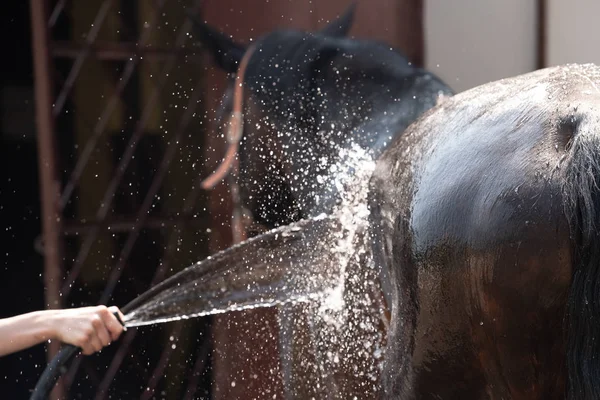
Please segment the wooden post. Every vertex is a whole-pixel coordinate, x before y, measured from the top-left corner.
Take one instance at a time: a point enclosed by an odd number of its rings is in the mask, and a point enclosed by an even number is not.
[[[546,52],[547,30],[547,0],[537,0],[537,44],[536,65],[536,69],[541,69],[546,67]]]
[[[57,158],[54,125],[52,114],[53,95],[52,91],[50,73],[49,34],[47,0],[31,0],[32,45],[34,64],[37,141],[40,177],[44,263],[44,279],[46,307],[50,309],[62,308],[60,292],[60,287],[62,276],[62,220],[59,208],[59,201],[61,186],[57,166]],[[51,393],[51,399],[64,398],[64,390],[61,378]],[[61,344],[57,341],[52,341],[48,346],[47,357],[49,362],[59,350]]]

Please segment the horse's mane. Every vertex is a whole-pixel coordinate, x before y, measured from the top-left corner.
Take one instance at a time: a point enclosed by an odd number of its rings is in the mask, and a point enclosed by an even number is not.
[[[245,81],[249,89],[261,102],[261,106],[270,109],[283,118],[292,114],[298,120],[308,121],[318,113],[314,108],[322,106],[322,101],[329,101],[333,108],[339,110],[343,108],[360,109],[361,104],[379,102],[382,108],[389,107],[394,103],[394,99],[402,97],[410,86],[420,77],[426,76],[435,82],[418,90],[421,98],[434,97],[437,92],[452,93],[450,88],[429,72],[412,64],[402,52],[377,41],[327,36],[316,33],[284,30],[273,32],[259,39],[255,45],[256,50],[253,54],[247,68]],[[328,99],[321,98],[327,92]],[[337,105],[331,104],[337,100]]]
[[[329,67],[350,68],[360,71],[364,74],[393,74],[397,76],[409,76],[416,73],[422,73],[421,69],[413,66],[404,54],[378,41],[326,36],[322,34],[285,30],[272,32],[259,40],[256,45],[257,50],[248,66],[246,77],[248,84],[256,89],[265,88],[269,90],[284,91],[316,77],[317,75],[326,73]]]

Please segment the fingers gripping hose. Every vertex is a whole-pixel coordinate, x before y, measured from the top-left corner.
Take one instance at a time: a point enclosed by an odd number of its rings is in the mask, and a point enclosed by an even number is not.
[[[66,345],[56,355],[47,366],[35,387],[29,400],[46,400],[49,394],[55,385],[59,378],[65,371],[66,367],[75,356],[80,353],[82,349],[73,345]],[[116,311],[113,314],[124,327],[125,325]]]

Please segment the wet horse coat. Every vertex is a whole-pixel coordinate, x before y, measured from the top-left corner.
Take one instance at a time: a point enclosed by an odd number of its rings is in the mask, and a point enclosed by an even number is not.
[[[600,264],[600,245],[597,228],[600,214],[600,68],[589,64],[550,68],[480,86],[447,100],[411,127],[380,158],[372,180],[371,204],[374,251],[379,261],[392,272],[392,317],[385,359],[384,379],[387,396],[400,399],[563,399],[568,391],[571,400],[600,399],[600,366],[597,360],[600,348]]]

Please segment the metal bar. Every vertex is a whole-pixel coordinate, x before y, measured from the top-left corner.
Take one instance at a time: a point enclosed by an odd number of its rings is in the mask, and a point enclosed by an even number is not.
[[[67,236],[76,236],[87,233],[94,228],[97,228],[115,233],[131,232],[137,224],[137,218],[126,218],[116,219],[114,218],[107,221],[92,221],[80,222],[78,221],[64,222],[62,229],[62,235]],[[148,216],[138,229],[149,229],[158,230],[169,229],[175,226],[196,226],[200,227],[205,225],[202,219],[192,214],[186,214],[180,213],[176,215]],[[34,247],[40,254],[44,254],[44,244],[42,236],[38,236],[34,243]]]
[[[126,60],[130,59],[134,56],[158,59],[164,59],[173,56],[177,56],[181,57],[185,56],[199,59],[203,59],[203,52],[197,48],[187,47],[168,48],[152,46],[143,46],[141,39],[140,42],[96,42],[87,49],[95,58],[103,60],[116,61]],[[53,41],[52,54],[54,57],[67,58],[76,58],[86,48],[84,44],[77,44],[67,41]]]
[[[153,105],[158,99],[166,78],[175,64],[176,58],[172,57],[161,72],[162,79],[152,93],[146,105],[142,115],[136,126],[136,128],[129,141],[116,169],[116,174],[110,182],[107,190],[101,202],[101,206],[96,215],[97,220],[104,220],[108,213],[112,200],[120,182],[122,179],[144,130],[145,125],[153,111]],[[84,261],[89,253],[99,231],[98,229],[92,229],[90,233],[86,236],[68,277],[63,287],[70,285],[79,273]],[[176,46],[180,45],[185,39],[190,28],[190,21],[186,21],[176,41]]]
[[[167,343],[167,345],[163,347],[163,351],[155,369],[154,370],[144,392],[141,397],[141,400],[150,400],[154,395],[155,390],[160,380],[167,365],[174,348]],[[180,335],[183,325],[181,321],[175,323],[175,325],[172,330],[170,336],[177,337]]]
[[[53,116],[55,117],[59,115],[62,110],[68,95],[71,90],[80,71],[86,58],[89,54],[89,47],[92,45],[96,38],[112,4],[113,0],[105,0],[102,4],[86,37],[86,46],[76,59],[70,71],[65,84],[57,97],[53,110]]]
[[[100,304],[104,304],[110,297],[119,280],[121,272],[133,248],[139,234],[139,224],[144,221],[153,202],[155,196],[160,188],[168,170],[169,165],[175,156],[184,132],[193,117],[195,108],[194,106],[199,100],[202,93],[201,88],[201,80],[193,91],[193,93],[188,102],[186,111],[182,117],[179,125],[167,149],[146,196],[141,207],[137,217],[138,223],[132,230],[129,236],[116,265],[113,269],[109,278],[103,294],[100,300]]]
[[[137,216],[128,218],[114,219],[101,221],[71,222],[65,222],[62,233],[69,236],[84,234],[95,228],[106,230],[113,232],[128,232],[134,229],[139,224]],[[175,225],[183,224],[188,225],[199,224],[203,223],[200,219],[190,215],[185,215],[180,213],[176,215],[155,216],[147,216],[141,224],[138,229],[163,229],[170,228]]]
[[[206,361],[208,357],[210,349],[210,340],[205,340],[201,348],[200,353],[197,358],[189,380],[188,386],[185,393],[183,400],[193,400],[196,389],[198,385],[198,381],[200,376],[205,369]]]
[[[117,174],[110,183],[104,199],[111,201],[116,191],[117,187],[132,156],[136,146],[142,134],[146,122],[150,115],[154,102],[156,101],[165,83],[164,78],[155,88],[147,103],[140,119],[117,168]],[[98,389],[98,397],[103,396],[119,368],[133,337],[125,335],[130,339],[121,341],[122,345],[114,358],[105,376]],[[76,278],[98,232],[98,228],[93,228],[91,233],[87,237],[82,246],[83,251],[80,251],[70,274],[71,278],[66,281],[71,283]],[[190,22],[186,20],[179,36],[178,35],[175,46],[180,46],[185,39],[190,28]],[[72,382],[80,364],[77,359],[72,365],[67,374],[70,383]],[[162,70],[160,76],[166,77],[175,64],[175,57],[171,57],[167,65]],[[103,220],[106,216],[109,207],[106,201],[103,201],[103,207],[101,207],[97,214],[98,220]],[[168,263],[163,262],[155,274],[155,280],[161,280],[164,274]],[[194,195],[194,202],[189,206],[184,208],[184,214],[189,210],[193,209],[198,192],[193,187],[192,192]],[[112,276],[116,276],[117,282],[123,268],[115,268]],[[108,293],[112,293],[112,289],[109,282],[109,287],[106,288],[102,298]],[[169,248],[174,248],[177,244],[177,239],[171,241]],[[137,232],[131,232],[135,234],[137,238]],[[131,335],[135,335],[132,330]]]
[[[138,56],[131,56],[129,61],[125,65],[124,70],[111,97],[94,127],[91,138],[87,141],[85,146],[81,153],[65,187],[60,200],[60,206],[63,210],[70,198],[93,152],[98,141],[104,132],[110,117],[119,103],[122,94],[132,75],[139,60]],[[154,26],[159,13],[165,4],[165,0],[161,0],[157,2],[157,11],[151,26]],[[140,44],[143,46],[146,41],[150,38],[151,29],[146,29],[140,39]]]
[[[59,17],[66,5],[67,0],[59,0],[55,6],[51,14],[48,23],[48,27],[49,25],[50,29],[54,27]]]
[[[57,168],[57,159],[52,110],[53,99],[50,72],[49,38],[47,1],[43,0],[31,0],[32,47],[34,64],[36,121],[40,180],[43,236],[47,244],[47,249],[44,256],[44,278],[46,307],[50,309],[56,309],[62,306],[60,291],[61,271],[62,243],[60,235],[62,219],[57,205],[60,193],[60,179]],[[52,400],[64,397],[63,383],[59,380],[51,395]],[[60,343],[54,341],[48,345],[47,359],[51,360],[59,349]]]
[[[112,270],[99,303],[103,304],[108,301],[118,282],[122,271],[139,235],[141,225],[147,220],[148,213],[167,173],[169,165],[175,156],[184,132],[191,120],[195,109],[193,106],[198,102],[201,94],[201,85],[198,84],[188,102],[187,109],[183,116],[177,129],[167,148],[151,185],[138,212],[135,226],[133,226],[116,264]]]

